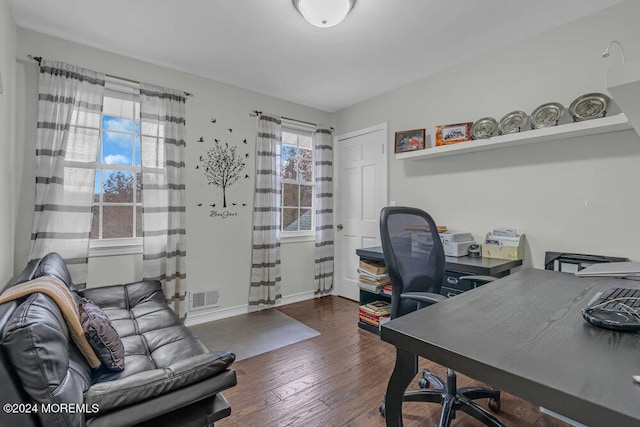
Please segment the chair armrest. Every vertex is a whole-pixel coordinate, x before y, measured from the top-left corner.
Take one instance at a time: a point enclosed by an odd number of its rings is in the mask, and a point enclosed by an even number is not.
[[[462,276],[457,279],[460,280],[467,280],[484,284],[492,281],[497,280],[497,278],[492,276],[471,275],[473,276]]]
[[[402,293],[400,296],[401,299],[410,299],[419,302],[419,309],[448,299],[444,296],[439,294],[424,292],[408,292],[406,293]]]

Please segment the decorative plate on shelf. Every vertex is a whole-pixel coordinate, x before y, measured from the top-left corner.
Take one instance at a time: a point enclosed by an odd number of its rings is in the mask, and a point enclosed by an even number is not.
[[[531,129],[537,129],[547,127],[556,126],[560,120],[564,115],[565,109],[560,103],[554,102],[550,102],[542,105],[535,109],[531,115]]]
[[[488,138],[492,136],[497,127],[497,122],[494,118],[490,117],[486,117],[478,120],[472,125],[471,130],[471,135],[473,139],[483,139]]]
[[[517,110],[509,113],[504,116],[500,121],[498,125],[498,132],[500,135],[504,134],[508,134],[520,132],[522,129],[526,129],[526,126],[528,122],[528,116],[525,112]]]
[[[596,118],[605,117],[610,100],[610,99],[607,95],[599,93],[591,93],[589,94],[583,95],[574,100],[570,106],[569,111],[574,121],[582,121]]]

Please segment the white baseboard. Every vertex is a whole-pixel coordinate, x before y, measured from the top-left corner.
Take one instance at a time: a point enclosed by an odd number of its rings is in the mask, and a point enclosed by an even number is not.
[[[274,305],[276,306],[250,306],[247,304],[229,308],[205,310],[197,312],[190,312],[185,321],[185,326],[191,326],[223,319],[262,310],[312,299],[315,297],[314,290],[285,296]]]

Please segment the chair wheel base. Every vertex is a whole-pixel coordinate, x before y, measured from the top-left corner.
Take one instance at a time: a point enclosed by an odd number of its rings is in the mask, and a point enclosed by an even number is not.
[[[492,398],[488,400],[488,406],[491,411],[496,412],[500,412],[501,407],[501,403],[500,399],[494,399]]]
[[[419,387],[423,389],[429,388],[430,386],[430,382],[424,378],[420,378],[420,379],[418,382]]]

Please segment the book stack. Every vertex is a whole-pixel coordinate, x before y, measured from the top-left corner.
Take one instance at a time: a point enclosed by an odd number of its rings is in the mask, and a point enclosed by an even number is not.
[[[368,324],[378,327],[390,319],[390,310],[391,308],[389,303],[384,301],[375,301],[360,306],[359,311],[359,316],[360,320]]]
[[[389,296],[393,295],[392,294],[392,285],[390,284],[388,284],[384,286],[381,292],[381,294]]]
[[[357,283],[360,288],[369,292],[378,294],[381,293],[386,285],[390,285],[391,282],[384,263],[379,261],[365,260],[361,260],[358,270],[358,276]]]

